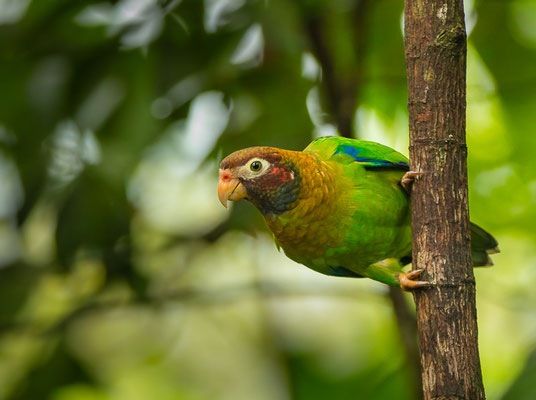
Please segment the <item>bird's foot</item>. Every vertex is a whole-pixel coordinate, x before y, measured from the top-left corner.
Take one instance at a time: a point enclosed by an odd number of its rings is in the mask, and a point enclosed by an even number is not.
[[[417,278],[425,269],[420,269],[412,271],[405,273],[399,273],[398,278],[400,284],[400,288],[405,291],[412,291],[416,289],[423,288],[427,288],[432,286],[432,283],[424,281],[417,281],[413,279]]]
[[[400,183],[404,189],[407,193],[410,193],[412,185],[415,180],[416,177],[424,175],[423,174],[423,172],[409,171],[407,171],[402,178]]]

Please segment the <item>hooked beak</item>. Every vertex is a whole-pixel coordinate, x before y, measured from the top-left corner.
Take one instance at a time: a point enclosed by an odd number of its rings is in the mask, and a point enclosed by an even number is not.
[[[241,199],[247,197],[247,193],[245,187],[241,183],[238,178],[232,177],[232,176],[229,170],[220,170],[219,174],[218,191],[218,196],[220,201],[225,208],[229,207],[227,204],[228,200],[232,201],[236,201]]]

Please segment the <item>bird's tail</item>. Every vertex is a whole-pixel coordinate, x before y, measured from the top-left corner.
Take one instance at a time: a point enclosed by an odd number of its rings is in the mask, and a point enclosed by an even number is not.
[[[486,266],[492,266],[493,263],[490,257],[491,254],[499,253],[498,243],[496,239],[489,233],[477,225],[471,222],[470,224],[471,236],[471,245],[473,264],[475,267]]]

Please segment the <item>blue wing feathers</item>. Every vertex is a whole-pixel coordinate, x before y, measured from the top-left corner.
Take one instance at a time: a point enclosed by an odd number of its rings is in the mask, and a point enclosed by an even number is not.
[[[355,147],[351,145],[346,145],[342,144],[344,145],[339,145],[333,155],[340,154],[345,154],[350,156],[356,161],[360,163],[364,163],[366,167],[389,167],[396,168],[409,169],[409,164],[404,161],[398,161],[396,162],[387,160],[380,158],[373,158],[370,151],[367,152],[368,157],[360,157],[359,155],[364,149]]]
[[[366,168],[391,168],[405,170],[409,170],[409,160],[404,155],[389,147],[381,144],[369,141],[340,137],[323,137],[313,141],[304,151],[314,152],[324,159],[328,160],[333,158],[338,159],[342,162],[346,162],[352,159]]]
[[[341,153],[349,155],[353,157],[353,158],[357,158],[358,155],[361,151],[361,149],[348,145],[339,145],[336,150],[334,154],[339,154]]]

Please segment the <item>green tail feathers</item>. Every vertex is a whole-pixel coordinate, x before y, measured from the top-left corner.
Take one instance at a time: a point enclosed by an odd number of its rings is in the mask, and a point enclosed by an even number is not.
[[[500,253],[497,240],[489,233],[474,223],[470,222],[471,238],[471,249],[473,265],[475,267],[481,267],[494,265],[491,259],[490,254]],[[399,260],[403,266],[412,262],[411,256],[406,256]]]
[[[477,225],[471,222],[470,224],[471,234],[471,245],[473,264],[475,267],[484,266],[492,266],[493,263],[489,255],[500,252],[497,240],[489,233]]]

